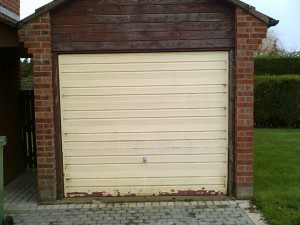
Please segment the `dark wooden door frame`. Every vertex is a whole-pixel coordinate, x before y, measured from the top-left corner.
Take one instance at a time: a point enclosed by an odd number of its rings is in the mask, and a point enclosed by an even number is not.
[[[236,107],[235,102],[236,87],[235,82],[235,70],[236,60],[235,51],[230,49],[229,54],[229,70],[228,91],[228,192],[227,194],[232,197],[235,197],[235,186],[236,188],[235,181],[236,174],[235,167],[236,164],[235,159],[235,111]]]
[[[229,54],[229,69],[228,92],[228,182],[227,195],[234,197],[235,195],[235,128],[235,67],[236,63],[235,58],[235,50],[231,49],[188,49],[190,50],[162,51],[158,51],[154,50],[148,51],[143,50],[141,51],[98,51],[92,52],[88,51],[72,52],[52,52],[52,58],[53,94],[54,106],[55,140],[56,166],[57,198],[60,199],[64,198],[64,175],[63,160],[62,143],[61,120],[59,75],[58,54],[96,54],[119,53],[130,53],[169,52],[194,52],[217,51],[227,51]]]
[[[52,64],[53,68],[52,68],[53,90],[53,95],[54,117],[54,128],[55,136],[54,134],[55,142],[55,152],[56,176],[57,194],[57,198],[60,199],[64,198],[64,174],[63,161],[62,142],[61,121],[60,95],[59,73],[58,57],[58,53],[52,53]]]

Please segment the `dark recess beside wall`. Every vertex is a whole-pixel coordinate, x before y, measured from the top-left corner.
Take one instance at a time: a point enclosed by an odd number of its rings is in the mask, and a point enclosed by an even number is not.
[[[7,144],[4,148],[4,183],[8,182],[17,176],[24,171],[25,167],[25,158],[22,150],[21,137],[21,118],[20,114],[21,110],[20,105],[20,79],[19,75],[20,61],[19,57],[6,51],[1,51],[0,54],[0,136],[7,136]]]

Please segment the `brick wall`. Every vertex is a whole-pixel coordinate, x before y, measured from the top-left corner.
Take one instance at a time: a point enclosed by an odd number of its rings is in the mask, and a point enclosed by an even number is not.
[[[20,0],[0,0],[0,6],[10,11],[19,16],[20,14]]]
[[[253,156],[254,152],[253,139],[253,125],[254,121],[253,119],[254,91],[254,64],[253,59],[254,51],[258,49],[258,47],[261,43],[263,38],[265,38],[267,30],[267,25],[241,9],[237,8],[236,13],[236,27],[237,35],[236,40],[237,44],[236,49],[236,108],[236,184],[236,196],[239,198],[248,198],[252,197],[253,189]]]
[[[24,42],[24,46],[28,49],[28,53],[33,56],[34,70],[34,82],[35,104],[36,130],[37,158],[37,167],[38,181],[39,197],[41,201],[56,200],[56,179],[55,156],[54,131],[54,117],[53,102],[52,79],[52,65],[51,42],[51,31],[50,16],[48,12],[27,24],[19,30],[20,41]]]

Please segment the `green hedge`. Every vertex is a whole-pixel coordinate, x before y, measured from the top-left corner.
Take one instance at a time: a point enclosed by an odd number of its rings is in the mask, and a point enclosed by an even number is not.
[[[277,56],[271,57],[264,56],[262,57],[255,57],[255,74],[258,75],[278,75],[289,74],[300,75],[300,57],[281,57]]]
[[[298,126],[295,124],[299,124],[300,110],[300,76],[296,75],[283,75],[279,76],[256,76],[254,81],[255,94],[254,115],[255,125],[258,127],[293,127]]]

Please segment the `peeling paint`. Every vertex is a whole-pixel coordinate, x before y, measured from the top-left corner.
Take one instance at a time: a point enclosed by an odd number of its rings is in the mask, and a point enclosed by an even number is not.
[[[118,191],[117,190],[115,195],[109,194],[105,192],[94,192],[90,193],[80,192],[75,192],[67,193],[67,197],[136,197],[137,195],[133,193],[128,193],[124,195],[123,195]]]
[[[174,191],[173,189],[171,193],[165,192],[159,193],[158,197],[159,196],[215,196],[225,194],[225,193],[218,191],[212,190],[208,190],[203,189],[199,190],[182,190]]]
[[[120,194],[122,193],[117,190],[116,189],[115,194],[111,194],[104,192],[94,192],[90,193],[82,192],[75,192],[67,193],[67,197],[117,197],[127,197],[148,196],[217,196],[226,194],[225,192],[212,190],[207,190],[203,189],[197,190],[173,190],[172,188],[171,192],[162,192],[150,194],[144,194],[140,193],[138,194],[129,192],[125,194]]]

